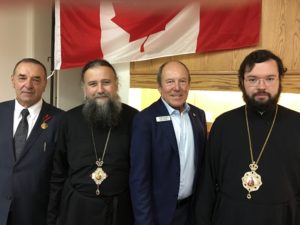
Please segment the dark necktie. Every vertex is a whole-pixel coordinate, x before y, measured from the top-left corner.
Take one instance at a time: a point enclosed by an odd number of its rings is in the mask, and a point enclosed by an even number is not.
[[[25,145],[27,137],[28,130],[28,126],[27,117],[29,114],[29,113],[28,109],[23,109],[21,112],[22,118],[19,124],[15,133],[14,139],[15,149],[15,154],[16,160],[18,160]]]

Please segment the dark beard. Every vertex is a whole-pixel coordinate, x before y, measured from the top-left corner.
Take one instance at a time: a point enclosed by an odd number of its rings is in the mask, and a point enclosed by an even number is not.
[[[278,92],[275,96],[271,97],[271,96],[269,93],[263,92],[269,96],[269,98],[268,100],[264,102],[260,102],[255,100],[255,95],[251,96],[251,97],[247,95],[244,88],[242,90],[243,94],[243,98],[248,107],[258,111],[261,112],[270,111],[268,110],[273,110],[277,104],[281,93],[281,84],[278,91]]]
[[[119,96],[113,97],[107,94],[108,98],[109,97],[107,101],[103,102],[97,101],[96,99],[92,98],[86,98],[82,111],[83,114],[86,120],[94,127],[98,127],[109,128],[114,127],[118,125],[120,113],[122,109],[122,104],[120,100]]]

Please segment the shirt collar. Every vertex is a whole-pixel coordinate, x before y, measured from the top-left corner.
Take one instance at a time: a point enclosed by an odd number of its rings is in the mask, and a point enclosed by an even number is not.
[[[29,116],[32,118],[36,117],[40,112],[42,107],[43,101],[43,99],[40,99],[38,102],[28,108],[27,108],[29,112]],[[16,115],[18,115],[20,116],[21,111],[25,108],[16,100],[15,101],[15,111]]]
[[[175,109],[172,107],[161,97],[162,102],[163,102],[166,107],[169,114],[170,115],[171,115],[177,112],[178,114],[179,110]],[[186,113],[189,112],[190,108],[190,106],[186,103],[184,103],[184,109],[182,113]]]

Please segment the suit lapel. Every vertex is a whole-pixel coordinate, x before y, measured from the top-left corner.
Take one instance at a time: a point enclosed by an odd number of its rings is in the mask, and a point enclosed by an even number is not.
[[[201,116],[199,115],[191,108],[191,110],[189,112],[189,116],[191,121],[194,134],[195,141],[196,140],[198,139],[203,140],[205,139],[205,127],[202,126],[206,125],[202,123],[206,122],[202,120],[204,119],[199,117]]]
[[[205,141],[205,131],[202,122],[203,122],[199,115],[191,108],[190,112],[189,110],[189,115],[191,122],[193,131],[195,147],[195,155],[196,165],[198,164],[199,154],[200,154],[198,150],[198,149],[202,149],[199,144],[201,143],[198,141]]]
[[[170,144],[174,150],[178,152],[178,147],[175,133],[173,125],[171,120],[167,121],[161,122],[155,122],[157,123],[161,123],[162,133],[162,135],[165,135],[167,140],[171,143]],[[170,116],[164,104],[160,98],[157,102],[158,110],[158,117],[163,116]]]
[[[8,159],[10,162],[14,162],[15,161],[14,150],[13,130],[14,111],[15,101],[9,101],[8,104],[8,108],[7,106],[4,110],[3,115],[7,115],[7,116],[1,125],[1,132],[0,132],[2,135],[6,135],[8,136],[7,140],[11,140],[9,142],[9,146],[6,147],[9,149],[8,154]]]
[[[168,121],[167,123],[166,121],[165,130],[162,132],[168,137],[166,137],[169,141],[172,147],[172,148],[178,152],[178,147],[175,133],[174,128],[172,124],[172,121]]]

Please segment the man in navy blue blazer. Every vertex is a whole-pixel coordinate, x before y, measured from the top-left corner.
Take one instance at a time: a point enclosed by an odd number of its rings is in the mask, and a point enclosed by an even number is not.
[[[157,74],[157,79],[158,89],[161,95],[160,99],[136,115],[133,124],[132,138],[130,155],[131,159],[130,186],[135,219],[135,225],[186,225],[191,224],[193,203],[193,195],[202,161],[207,135],[205,114],[204,111],[190,104],[186,103],[190,87],[191,79],[189,71],[184,63],[177,61],[170,61],[161,65]]]
[[[47,84],[47,74],[45,66],[37,60],[32,58],[25,58],[18,62],[15,67],[11,78],[12,84],[16,93],[16,99],[0,103],[0,225],[46,225],[46,217],[49,194],[49,182],[52,166],[52,158],[55,146],[58,124],[62,111],[50,105],[43,101],[42,96]],[[15,152],[14,136],[22,117],[19,113],[24,109],[28,109],[29,114],[27,117],[27,128],[24,137],[26,139],[24,147],[20,148],[20,152]]]

